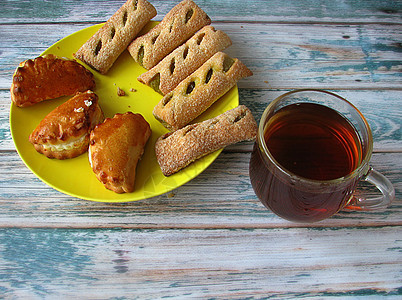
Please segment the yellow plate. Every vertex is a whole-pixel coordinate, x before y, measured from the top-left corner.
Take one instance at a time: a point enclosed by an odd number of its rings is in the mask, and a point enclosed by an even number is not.
[[[126,50],[118,59],[106,75],[102,75],[88,68],[94,74],[96,83],[95,93],[99,96],[99,100],[106,117],[113,117],[115,113],[122,113],[129,111],[136,113],[141,113],[150,124],[152,130],[152,134],[146,146],[144,154],[137,166],[135,189],[134,193],[118,194],[106,189],[96,178],[90,166],[87,153],[73,159],[64,160],[48,159],[44,155],[37,153],[28,140],[29,135],[46,115],[57,106],[66,101],[70,97],[62,97],[58,99],[45,101],[30,107],[19,108],[12,103],[10,113],[10,126],[13,139],[17,150],[21,158],[27,166],[37,177],[50,186],[63,193],[82,199],[104,202],[125,202],[143,199],[159,195],[172,190],[184,184],[194,178],[207,168],[218,156],[222,150],[217,151],[206,156],[177,173],[167,177],[163,175],[156,160],[154,149],[154,145],[157,138],[168,131],[152,116],[153,107],[162,99],[161,95],[137,81],[137,77],[146,71],[133,60]],[[49,53],[73,59],[72,53],[78,50],[84,42],[94,34],[103,24],[98,24],[72,34],[59,41],[46,50],[43,54]],[[235,86],[198,118],[194,122],[205,120],[216,116],[239,105],[237,85]],[[117,86],[125,91],[127,96],[117,96]],[[152,22],[142,31],[145,32],[157,24],[157,22]],[[133,87],[137,91],[130,91]]]

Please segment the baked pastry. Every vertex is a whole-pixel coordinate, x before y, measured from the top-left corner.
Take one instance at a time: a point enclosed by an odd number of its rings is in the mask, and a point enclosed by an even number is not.
[[[151,87],[156,91],[164,95],[173,90],[179,83],[196,70],[211,57],[217,52],[223,50],[231,45],[231,40],[223,31],[217,30],[211,25],[205,26],[190,38],[187,42],[176,49],[167,56],[155,66],[138,77],[139,81]]]
[[[245,77],[251,76],[252,72],[242,63],[237,59],[233,59],[222,52],[218,52],[193,73],[185,79],[172,91],[165,95],[155,107],[152,114],[167,128],[171,130],[176,130],[183,127],[188,124],[203,112],[235,85],[238,80]]]
[[[30,59],[20,63],[14,73],[10,91],[11,95],[11,99],[17,106],[22,107],[30,106],[44,100],[56,98],[63,96],[72,96],[78,92],[82,92],[95,89],[95,83],[93,74],[76,61],[65,58],[58,57],[52,54],[48,54],[34,59]]]
[[[161,22],[144,35],[137,38],[128,46],[128,50],[134,60],[146,69],[150,69],[154,66],[173,50],[183,43],[200,29],[205,26],[210,24],[211,20],[206,13],[191,0],[184,0],[171,9],[165,16]]]
[[[241,105],[216,117],[205,121],[187,126],[179,130],[165,134],[158,138],[155,145],[155,151],[158,163],[164,175],[168,176],[180,170],[196,160],[208,154],[231,144],[246,140],[251,140],[255,139],[257,132],[257,125],[250,110],[245,105]]]
[[[82,93],[78,93],[73,97],[56,108],[47,115],[30,135],[29,140],[34,146],[37,151],[50,158],[65,159],[76,157],[88,150],[90,132],[97,124],[103,121],[103,113],[98,102],[98,96],[90,90]]]
[[[74,56],[87,64],[102,74],[106,74],[107,72],[119,56],[127,47],[131,41],[135,38],[145,25],[157,14],[156,10],[152,4],[145,0],[127,0],[127,2],[81,47],[74,55]]]
[[[98,180],[108,189],[118,193],[133,192],[136,174],[136,166],[144,151],[144,148],[151,134],[150,126],[142,115],[129,112],[122,114],[117,114],[112,118],[108,118],[101,124],[95,127],[90,136],[89,159],[93,170]]]

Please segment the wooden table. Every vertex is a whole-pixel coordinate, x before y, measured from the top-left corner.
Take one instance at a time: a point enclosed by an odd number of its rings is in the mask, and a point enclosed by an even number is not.
[[[2,0],[0,15],[0,294],[7,299],[58,298],[122,299],[141,298],[317,298],[361,298],[387,296],[400,299],[402,292],[402,158],[402,108],[401,91],[402,1],[352,0],[294,1],[286,0],[254,1],[226,0],[196,1],[210,16],[215,27],[224,30],[231,38],[234,44],[225,52],[243,61],[255,74],[239,82],[240,103],[248,106],[258,121],[267,104],[280,94],[296,88],[320,88],[333,91],[347,98],[361,110],[371,124],[375,140],[372,166],[387,176],[394,183],[397,198],[387,210],[379,212],[359,212],[343,211],[327,220],[312,224],[291,223],[278,217],[263,207],[253,192],[248,175],[248,166],[252,143],[242,143],[226,148],[209,168],[190,182],[166,194],[141,201],[119,204],[100,203],[76,199],[56,191],[39,180],[23,163],[15,150],[9,128],[10,88],[13,71],[22,60],[36,57],[56,41],[76,31],[106,20],[122,5],[123,1],[38,1]],[[153,20],[160,20],[179,1],[153,0],[159,14]]]

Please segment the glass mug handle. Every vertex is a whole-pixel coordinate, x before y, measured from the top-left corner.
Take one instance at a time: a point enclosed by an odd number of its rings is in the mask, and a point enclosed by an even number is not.
[[[367,173],[361,180],[368,182],[374,186],[380,191],[382,195],[377,197],[368,198],[362,193],[354,194],[350,202],[343,208],[353,210],[361,210],[368,211],[377,210],[385,208],[390,205],[395,196],[395,190],[391,182],[383,175],[377,171],[370,167],[369,171]]]

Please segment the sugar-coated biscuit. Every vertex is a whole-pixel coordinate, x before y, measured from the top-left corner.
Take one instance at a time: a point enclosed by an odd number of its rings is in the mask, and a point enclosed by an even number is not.
[[[103,121],[103,113],[98,102],[98,97],[93,91],[87,91],[82,93],[78,93],[73,97],[56,108],[46,116],[29,136],[29,140],[34,146],[37,151],[50,158],[63,159],[69,159],[80,155],[88,150],[90,132],[97,124]]]
[[[184,168],[196,160],[210,153],[227,146],[242,141],[255,139],[257,132],[258,126],[249,109],[243,105],[241,105],[216,117],[205,121],[187,126],[179,130],[165,134],[158,138],[155,145],[155,151],[158,163],[164,175],[168,176],[173,174]]]
[[[160,23],[144,35],[137,38],[128,46],[128,50],[135,61],[148,70],[153,67],[167,55],[183,43],[200,29],[205,26],[210,24],[211,20],[206,13],[191,0],[183,0],[169,11]]]
[[[127,112],[123,114],[117,114],[112,118],[108,118],[102,123],[95,127],[90,136],[89,159],[93,170],[98,180],[108,189],[118,193],[133,192],[134,188],[136,173],[136,167],[138,162],[142,156],[146,144],[151,134],[151,127],[141,114],[135,114],[131,112]]]
[[[30,59],[20,63],[14,73],[12,83],[10,90],[11,95],[11,99],[18,107],[24,107],[33,105],[44,100],[52,99],[64,96],[72,96],[78,92],[82,92],[95,89],[95,83],[93,74],[80,64],[73,60],[56,56],[52,54],[47,54],[34,59]]]
[[[155,66],[138,77],[139,81],[151,87],[156,91],[164,95],[173,90],[179,83],[196,70],[211,57],[217,52],[223,50],[231,45],[231,40],[223,31],[217,30],[211,25],[205,26],[190,38],[187,42],[176,49],[167,56]]]
[[[121,53],[126,49],[129,44],[138,34],[149,21],[157,14],[156,10],[152,4],[145,0],[128,0],[90,39],[80,47],[81,48],[73,55],[102,74],[106,74]]]
[[[218,52],[193,73],[181,82],[175,89],[164,96],[158,104],[154,107],[153,114],[165,127],[171,130],[176,130],[183,127],[188,124],[208,108],[235,85],[238,80],[245,77],[251,76],[252,72],[241,62],[237,59],[233,59],[223,52]]]

